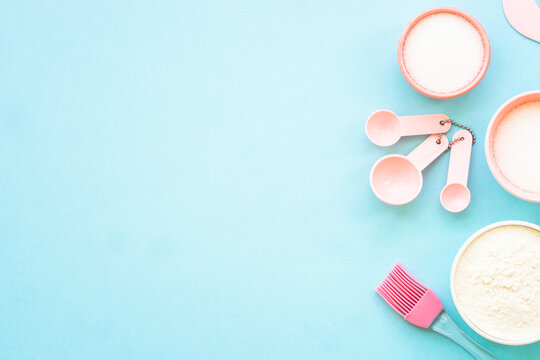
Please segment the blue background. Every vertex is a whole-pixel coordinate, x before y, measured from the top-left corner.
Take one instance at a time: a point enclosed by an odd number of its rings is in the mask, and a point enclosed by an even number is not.
[[[489,173],[483,150],[485,129],[495,109],[515,94],[540,88],[540,45],[519,35],[506,22],[500,2],[442,1],[226,1],[123,1],[2,1],[0,17],[0,233],[0,359],[465,359],[468,355],[449,340],[404,322],[373,291],[398,259],[417,277],[436,291],[457,323],[473,338],[505,359],[539,359],[540,343],[515,348],[488,342],[468,328],[457,313],[450,296],[449,275],[453,258],[465,239],[479,228],[496,221],[514,219],[540,223],[539,205],[519,200],[503,190]],[[363,134],[366,115],[382,107],[404,115],[443,112],[475,129],[479,139],[473,150],[470,174],[471,206],[461,214],[447,213],[439,204],[439,194],[446,181],[448,152],[424,172],[424,190],[414,202],[397,208],[376,200],[369,187],[369,169],[378,158],[389,153],[408,153],[422,138],[409,138],[390,148],[377,148]],[[397,66],[396,49],[401,30],[417,13],[437,5],[451,5],[469,12],[483,24],[491,40],[492,58],[486,77],[472,92],[453,100],[434,100],[415,92],[404,80]]]

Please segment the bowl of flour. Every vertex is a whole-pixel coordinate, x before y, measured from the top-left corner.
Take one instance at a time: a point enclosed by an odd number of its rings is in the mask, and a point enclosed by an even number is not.
[[[487,130],[485,144],[486,159],[493,175],[503,188],[512,194],[524,200],[535,202],[540,202],[540,163],[539,159],[540,149],[540,90],[520,94],[509,100],[499,108],[492,118]]]
[[[540,226],[522,221],[503,221],[486,226],[471,236],[462,246],[455,258],[451,274],[451,291],[453,300],[458,311],[466,323],[479,334],[492,341],[508,345],[523,345],[540,341]]]
[[[452,98],[464,94],[473,88],[481,81],[487,70],[490,58],[490,45],[488,37],[484,29],[476,19],[467,13],[459,9],[448,7],[438,7],[423,12],[413,19],[405,28],[398,43],[398,62],[401,72],[408,83],[419,92],[427,96],[440,99]]]

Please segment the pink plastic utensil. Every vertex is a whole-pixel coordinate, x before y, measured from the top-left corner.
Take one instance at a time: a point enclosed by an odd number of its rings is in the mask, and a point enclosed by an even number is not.
[[[503,7],[505,15],[508,21],[514,29],[524,36],[536,41],[540,43],[540,5],[534,0],[503,0]]]
[[[448,174],[447,185],[441,190],[440,199],[442,206],[447,210],[451,212],[460,212],[467,208],[471,197],[469,189],[467,187],[467,183],[472,145],[473,140],[471,133],[466,130],[458,130],[453,137],[453,141],[457,141],[452,145],[451,150]]]
[[[388,110],[378,110],[371,114],[366,121],[366,133],[369,139],[375,144],[379,146],[390,146],[396,143],[402,136],[425,135],[437,133],[446,133],[451,127],[451,122],[445,122],[442,126],[440,122],[450,119],[447,115],[443,114],[416,115],[408,116],[399,116]]]
[[[407,156],[395,154],[386,156],[378,160],[374,165],[371,171],[370,178],[371,187],[375,195],[382,201],[391,205],[400,205],[408,203],[417,197],[421,190],[423,182],[422,170],[426,167],[447,149],[448,143],[448,138],[443,134],[433,134],[426,139]]]
[[[377,288],[376,292],[398,313],[407,321],[412,324],[423,328],[427,328],[445,336],[452,340],[466,350],[477,359],[482,360],[493,360],[500,359],[483,348],[475,342],[459,329],[444,309],[442,303],[434,292],[411,276],[405,268],[398,262],[389,274]]]

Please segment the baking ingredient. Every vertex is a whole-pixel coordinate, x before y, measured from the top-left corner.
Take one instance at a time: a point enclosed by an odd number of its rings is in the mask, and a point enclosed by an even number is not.
[[[523,190],[536,193],[540,193],[540,101],[534,101],[523,104],[517,107],[508,113],[502,120],[498,127],[494,136],[493,147],[495,161],[501,173],[513,184]]]
[[[406,69],[415,82],[424,88],[433,92],[442,93],[448,93],[458,91],[471,83],[479,73],[483,64],[484,50],[481,36],[474,26],[464,18],[458,15],[449,13],[437,13],[426,17],[418,22],[410,31],[404,43],[403,56]]]
[[[491,229],[479,236],[468,245],[459,260],[455,270],[454,282],[456,298],[456,304],[476,326],[491,336],[510,341],[522,341],[540,336],[540,232],[532,228],[518,225],[507,225]]]

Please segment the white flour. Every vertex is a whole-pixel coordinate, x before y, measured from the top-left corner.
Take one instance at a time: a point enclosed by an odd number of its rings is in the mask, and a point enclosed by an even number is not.
[[[456,304],[476,326],[492,336],[506,340],[514,341],[531,339],[540,335],[540,232],[524,226],[508,225],[492,229],[475,239],[465,250],[456,267],[454,283],[456,296]]]
[[[441,13],[428,16],[417,23],[410,31],[404,43],[403,53],[405,66],[411,77],[420,85],[426,89],[439,93],[454,92],[468,85],[475,79],[483,64],[484,50],[481,36],[471,23],[462,17],[454,14],[446,13]]]
[[[540,101],[534,101],[522,105],[509,112],[499,125],[494,137],[493,150],[496,163],[502,173],[511,183],[520,188],[532,192],[540,193]]]

